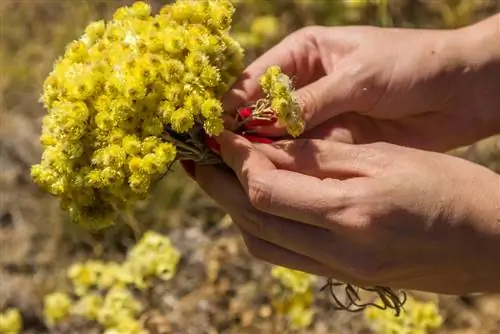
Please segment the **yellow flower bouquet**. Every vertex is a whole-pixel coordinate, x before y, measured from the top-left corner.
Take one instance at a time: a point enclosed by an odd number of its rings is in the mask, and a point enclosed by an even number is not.
[[[53,70],[45,80],[41,100],[48,112],[44,118],[41,142],[45,149],[40,163],[31,168],[32,177],[39,186],[60,199],[62,208],[69,212],[72,221],[91,230],[103,229],[113,224],[119,211],[146,197],[152,185],[165,174],[172,163],[178,160],[192,160],[202,164],[212,164],[221,162],[207,144],[207,139],[222,132],[228,119],[232,119],[230,130],[237,131],[248,121],[276,120],[285,126],[290,134],[296,136],[302,132],[304,127],[291,80],[276,67],[271,67],[260,81],[264,97],[251,106],[251,114],[224,110],[220,100],[244,68],[244,50],[229,34],[234,8],[229,0],[179,0],[163,7],[157,15],[152,15],[150,5],[141,1],[118,9],[109,22],[99,21],[90,23],[81,37],[68,45],[64,54],[55,62]]]

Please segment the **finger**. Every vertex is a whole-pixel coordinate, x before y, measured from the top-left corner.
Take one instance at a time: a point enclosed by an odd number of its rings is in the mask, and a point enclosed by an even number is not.
[[[315,127],[304,132],[300,137],[304,139],[317,139],[321,140],[338,142],[348,144],[355,144],[355,133],[352,128],[348,126],[345,122],[345,114],[337,117],[332,118],[325,122]]]
[[[219,167],[207,165],[196,166],[196,180],[204,192],[218,203],[224,211],[231,215],[247,211],[255,210],[249,202],[243,188],[234,174],[231,174]]]
[[[223,99],[224,110],[232,111],[239,107],[243,106],[258,99],[261,95],[260,82],[260,78],[270,66],[276,65],[280,67],[282,71],[292,78],[296,87],[300,87],[314,80],[325,72],[322,69],[319,50],[315,46],[319,44],[315,42],[316,38],[324,33],[325,28],[319,27],[309,27],[296,31],[288,36],[261,56],[250,65],[246,69],[238,79]]]
[[[325,264],[335,272],[337,277],[362,279],[364,277],[356,277],[357,265],[366,261],[368,257],[363,249],[366,242],[362,237],[356,241],[353,237],[358,228],[337,228],[335,232],[267,214],[257,210],[252,206],[242,188],[232,175],[212,166],[198,166],[196,171],[197,179],[201,186],[232,218],[238,228],[242,231],[264,241],[273,246],[315,261]]]
[[[359,66],[356,62],[348,59],[341,59],[335,66],[331,72],[315,81],[298,89],[295,93],[300,107],[306,130],[311,129],[334,117],[351,112],[364,112],[370,108],[380,95],[379,89],[372,89],[373,84],[371,79],[373,75],[360,73]],[[265,136],[282,136],[287,134],[283,124],[275,123],[253,129],[256,133]]]
[[[359,242],[353,238],[354,234],[349,230],[333,232],[325,229],[266,214],[253,209],[252,211],[239,212],[231,215],[235,224],[242,230],[260,239],[280,247],[284,249],[307,257],[316,261],[326,264],[340,272],[348,273],[353,267],[356,262],[356,258],[360,253],[359,249],[363,246],[363,241]]]
[[[342,238],[334,242],[331,241],[335,236],[330,230],[296,222],[291,220],[267,214],[255,209],[250,202],[242,187],[234,176],[227,173],[213,166],[198,166],[196,173],[198,182],[204,191],[211,197],[220,204],[223,209],[233,217],[238,217],[237,221],[241,228],[267,241],[309,257],[316,258],[324,257],[327,250],[317,246],[322,244],[332,246],[332,243],[336,245],[335,247],[341,247],[345,243],[340,240],[344,238],[346,233],[341,232]],[[333,253],[343,252],[340,248]]]
[[[295,140],[282,140],[266,145],[254,143],[254,147],[264,154],[277,168],[288,170],[322,179],[333,178],[344,179],[358,177],[374,177],[384,170],[388,168],[389,163],[384,155],[388,154],[376,149],[369,145],[354,145],[331,141],[316,139],[297,139]]]
[[[330,277],[332,274],[332,270],[326,265],[307,257],[285,249],[260,239],[243,230],[240,230],[247,249],[252,256],[258,259],[271,263],[271,264],[305,272],[314,275],[326,277]]]
[[[276,265],[295,270],[297,270],[315,275],[329,278],[344,282],[362,286],[364,282],[365,278],[360,278],[344,271],[335,268],[305,256],[283,248],[258,238],[247,232],[240,230],[241,233],[246,246],[250,254],[254,257],[270,263]]]
[[[340,181],[331,179],[327,182],[314,177],[284,170],[278,170],[266,156],[255,149],[250,142],[239,136],[225,131],[221,136],[217,138],[221,148],[221,155],[225,163],[234,170],[252,206],[263,212],[323,228],[332,229],[340,226],[335,226],[326,218],[339,213],[349,207],[353,198],[349,193],[356,193],[356,189],[346,186]],[[337,221],[338,225],[342,225],[343,221]]]
[[[194,174],[195,170],[195,165],[193,161],[191,160],[180,160],[180,163],[183,169],[188,175],[191,179],[193,179],[195,178]]]
[[[295,92],[300,108],[302,117],[305,123],[305,130],[311,129],[331,118],[338,115],[355,109],[357,100],[354,97],[355,93],[353,80],[344,76],[342,72],[333,72],[308,85],[301,88]],[[262,126],[254,130],[258,133],[265,136],[282,136],[286,134],[283,124],[275,123],[266,126]]]

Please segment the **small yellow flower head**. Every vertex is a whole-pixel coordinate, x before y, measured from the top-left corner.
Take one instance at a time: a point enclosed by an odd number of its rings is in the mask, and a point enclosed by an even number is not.
[[[154,16],[150,4],[142,1],[117,9],[110,21],[96,21],[89,24],[80,38],[68,44],[63,55],[54,64],[53,69],[44,82],[41,100],[48,112],[44,118],[40,140],[45,149],[41,162],[31,168],[32,179],[45,190],[60,198],[62,207],[68,211],[73,222],[92,229],[103,229],[113,224],[117,216],[116,209],[129,207],[134,204],[134,199],[147,195],[152,184],[162,176],[167,166],[183,156],[166,132],[188,133],[192,129],[203,129],[210,135],[218,135],[223,129],[222,117],[223,111],[217,103],[243,68],[243,50],[229,34],[234,8],[229,0],[179,0],[164,7]],[[158,139],[154,144],[142,145],[151,137]]]
[[[292,328],[297,329],[301,329],[309,327],[313,323],[315,311],[311,307],[313,300],[313,295],[311,290],[306,293],[302,293],[294,294],[288,302],[286,313],[290,321]]]
[[[64,293],[60,292],[56,292],[45,296],[44,301],[44,307],[43,311],[45,322],[50,326],[56,325],[59,321],[63,320],[70,314],[70,310],[72,303],[72,301],[68,295]]]
[[[285,126],[288,133],[294,137],[296,137],[303,133],[305,128],[305,124],[302,118],[301,109],[297,99],[294,93],[293,85],[291,80],[287,75],[283,74],[278,66],[271,66],[260,79],[261,88],[267,99],[271,104],[271,108],[278,118],[281,125]]]
[[[302,329],[307,327],[312,323],[314,316],[314,311],[311,307],[314,299],[312,287],[316,277],[307,273],[278,266],[274,266],[272,270],[272,276],[278,280],[285,289],[285,291],[273,299],[274,306],[278,313],[286,315],[293,329]]]
[[[272,276],[280,281],[285,287],[289,289],[295,293],[304,293],[311,287],[315,280],[315,276],[309,274],[301,271],[294,270],[279,266],[274,266],[272,270]]]
[[[0,333],[5,334],[18,334],[21,332],[23,324],[22,323],[22,319],[19,310],[11,308],[12,309],[7,309],[4,313],[0,313]]]
[[[81,296],[85,294],[89,290],[93,287],[97,285],[99,279],[105,267],[105,264],[99,261],[89,261],[82,263],[76,263],[72,265],[68,268],[67,275],[73,285],[76,294]]]
[[[71,314],[77,315],[89,320],[97,320],[98,315],[104,303],[102,297],[97,294],[91,293],[83,296],[77,301],[73,305],[71,309]]]
[[[109,290],[104,299],[102,306],[99,310],[97,317],[99,323],[107,327],[116,327],[125,319],[132,318],[133,320],[144,307],[137,301],[129,290],[123,287],[115,286]]]
[[[126,261],[124,265],[132,276],[136,286],[139,288],[145,287],[147,280],[151,277],[158,277],[164,280],[168,280],[172,278],[175,273],[177,265],[180,259],[180,253],[173,246],[168,238],[152,231],[148,231],[144,235],[134,247],[129,251]]]
[[[427,302],[419,301],[409,295],[403,312],[397,316],[392,312],[374,307],[367,308],[364,312],[365,318],[374,331],[378,333],[419,333],[426,334],[432,330],[439,329],[443,323],[443,317],[440,315],[438,307],[434,302]],[[375,302],[380,304],[380,299]]]

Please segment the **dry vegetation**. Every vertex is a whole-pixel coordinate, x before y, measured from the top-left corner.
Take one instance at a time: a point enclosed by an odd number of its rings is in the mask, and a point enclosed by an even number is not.
[[[29,177],[29,166],[38,161],[41,150],[38,140],[41,118],[45,113],[38,101],[42,82],[66,44],[78,35],[90,20],[108,17],[115,8],[129,1],[2,0],[0,4],[0,62],[2,71],[0,77],[1,104],[0,114],[0,310],[14,306],[21,310],[25,324],[25,333],[49,333],[41,319],[41,303],[44,294],[64,285],[64,269],[72,262],[90,257],[106,259],[121,259],[126,251],[145,230],[152,229],[165,233],[182,253],[178,274],[172,281],[154,284],[145,298],[148,308],[146,315],[148,327],[154,333],[277,333],[290,332],[285,321],[274,314],[269,302],[274,283],[270,273],[271,266],[249,257],[236,231],[222,213],[177,167],[157,187],[149,200],[139,204],[134,211],[123,215],[121,219],[126,223],[97,235],[92,235],[69,224],[55,201],[32,184]],[[311,24],[370,24],[409,27],[452,27],[464,25],[500,10],[500,2],[492,0],[432,1],[394,0],[348,9],[339,1],[327,0],[305,1],[278,0],[274,1],[249,0],[242,4],[239,0],[235,19],[238,30],[247,32],[256,16],[265,15],[279,16],[279,29],[276,35],[261,41],[259,47],[248,50],[248,62],[282,36],[301,26]],[[453,298],[440,296],[424,296],[437,299],[446,322],[442,333],[496,333],[500,327],[500,296],[490,296]],[[361,315],[336,312],[328,308],[328,300],[318,292],[318,299],[315,304],[318,313],[313,325],[303,333],[368,333]],[[470,147],[455,152],[500,172],[500,139],[492,138]],[[69,321],[59,329],[59,333],[98,333],[99,329],[77,321]],[[166,1],[154,1],[154,5],[159,6]]]

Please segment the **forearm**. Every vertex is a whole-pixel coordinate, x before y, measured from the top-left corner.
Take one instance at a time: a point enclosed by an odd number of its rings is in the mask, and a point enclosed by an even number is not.
[[[495,134],[500,133],[500,13],[496,15],[470,26],[464,28],[458,29],[454,32],[455,46],[460,65],[459,78],[458,82],[463,82],[456,87],[463,90],[463,96],[470,96],[469,112],[474,113],[480,121],[480,130],[482,137],[486,137]]]
[[[475,241],[469,245],[471,250],[477,258],[475,262],[478,266],[475,270],[480,278],[477,284],[477,291],[493,293],[500,293],[500,269],[497,264],[500,263],[500,176],[492,171],[484,169],[484,177],[479,177],[477,182],[479,186],[471,203],[470,213],[474,212],[476,218],[475,229],[477,232]],[[481,178],[483,182],[479,181]]]

